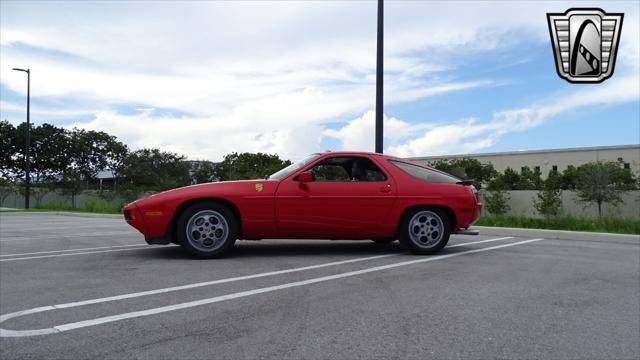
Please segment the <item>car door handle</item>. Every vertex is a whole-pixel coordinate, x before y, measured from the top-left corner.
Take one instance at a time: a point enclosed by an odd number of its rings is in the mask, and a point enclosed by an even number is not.
[[[387,193],[391,191],[391,185],[389,184],[386,185],[380,188],[380,191],[384,193]]]

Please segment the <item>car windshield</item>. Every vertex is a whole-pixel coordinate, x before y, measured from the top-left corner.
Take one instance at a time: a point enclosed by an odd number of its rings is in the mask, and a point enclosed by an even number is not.
[[[282,180],[295,171],[301,168],[321,155],[316,153],[300,161],[290,165],[269,176],[268,175],[268,179]]]

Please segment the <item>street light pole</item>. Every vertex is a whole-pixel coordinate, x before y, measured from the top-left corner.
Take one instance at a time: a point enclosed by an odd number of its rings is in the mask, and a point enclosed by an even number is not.
[[[13,68],[13,70],[25,72],[27,75],[27,121],[26,132],[25,155],[25,208],[29,210],[30,186],[30,69]]]
[[[383,153],[383,7],[384,9],[383,0],[378,0],[377,5],[378,5],[377,12],[377,51],[376,74],[376,108],[375,115],[376,113],[375,126],[375,153]]]

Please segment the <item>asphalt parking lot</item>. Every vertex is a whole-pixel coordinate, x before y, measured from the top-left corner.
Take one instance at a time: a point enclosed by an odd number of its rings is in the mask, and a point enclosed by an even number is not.
[[[305,358],[355,359],[385,358],[595,358],[636,359],[640,357],[640,242],[637,238],[608,236],[589,241],[508,236],[452,236],[447,248],[438,256],[408,255],[398,244],[378,245],[370,242],[287,240],[239,241],[231,257],[214,260],[195,260],[176,246],[146,246],[141,235],[118,218],[4,213],[0,215],[0,346],[1,359],[48,358],[154,358],[276,359]]]

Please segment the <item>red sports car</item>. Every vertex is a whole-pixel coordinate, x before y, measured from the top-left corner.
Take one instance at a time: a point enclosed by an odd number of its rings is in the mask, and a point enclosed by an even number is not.
[[[442,249],[447,243],[451,233],[475,234],[467,228],[479,218],[481,206],[475,187],[470,183],[443,172],[399,158],[380,154],[359,152],[326,152],[312,155],[273,174],[264,179],[208,183],[184,187],[155,194],[127,205],[124,209],[124,216],[127,222],[141,232],[149,244],[177,243],[194,255],[201,257],[217,257],[229,251],[237,239],[255,240],[267,238],[292,239],[370,239],[376,242],[390,242],[397,239],[412,252],[420,254],[433,254]]]

